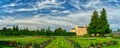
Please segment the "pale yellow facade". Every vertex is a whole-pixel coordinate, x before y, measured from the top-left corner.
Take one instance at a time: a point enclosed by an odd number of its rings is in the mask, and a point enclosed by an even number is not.
[[[82,36],[84,35],[87,34],[87,26],[76,26],[76,27],[71,29],[70,32],[75,32],[77,34],[75,35]]]

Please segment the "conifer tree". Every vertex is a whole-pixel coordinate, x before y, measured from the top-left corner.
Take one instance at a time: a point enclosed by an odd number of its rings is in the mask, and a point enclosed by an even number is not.
[[[103,8],[101,12],[100,19],[100,25],[99,23],[100,28],[99,31],[101,35],[102,33],[104,37],[104,33],[105,34],[111,33],[111,30],[107,20],[106,10]]]
[[[87,31],[88,29],[88,33],[91,34],[95,34],[95,37],[98,32],[98,24],[99,20],[98,22],[99,18],[98,19],[99,16],[97,11],[94,11],[89,25]]]
[[[120,32],[120,29],[118,27],[117,32]]]

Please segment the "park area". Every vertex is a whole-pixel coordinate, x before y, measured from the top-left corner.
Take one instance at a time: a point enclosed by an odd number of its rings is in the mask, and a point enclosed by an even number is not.
[[[30,37],[26,36],[28,37],[0,37],[0,48],[120,48],[120,38],[118,37],[80,37],[76,36],[78,37],[74,36],[50,36],[36,37],[32,37],[28,36]]]

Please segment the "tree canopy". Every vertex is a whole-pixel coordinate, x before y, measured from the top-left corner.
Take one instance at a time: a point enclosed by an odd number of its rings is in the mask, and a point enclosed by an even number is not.
[[[98,32],[98,21],[99,23],[98,19],[99,20],[98,16],[98,12],[96,11],[94,11],[92,16],[91,21],[88,27],[89,34],[97,34]]]
[[[98,12],[99,11],[94,11],[90,22],[87,30],[88,30],[89,34],[96,34],[94,35],[99,34],[104,34],[102,35],[106,34],[111,33],[111,30],[107,20],[107,18],[106,9],[105,11],[104,7],[100,13],[101,15],[99,17]]]
[[[9,28],[3,27],[4,28],[0,30],[0,35],[11,36],[33,36],[37,35],[42,36],[73,36],[77,34],[69,32],[68,32],[64,29],[60,28],[60,27],[55,29],[55,31],[53,31],[49,28],[51,27],[49,27],[45,29],[41,29],[33,30],[29,30],[27,27],[23,29],[21,29],[17,26],[13,26],[13,28]]]

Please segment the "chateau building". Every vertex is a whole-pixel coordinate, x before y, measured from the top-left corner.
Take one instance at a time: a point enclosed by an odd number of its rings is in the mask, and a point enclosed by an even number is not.
[[[87,26],[77,26],[74,28],[70,29],[70,32],[75,32],[77,36],[82,36],[86,34],[87,34]]]

